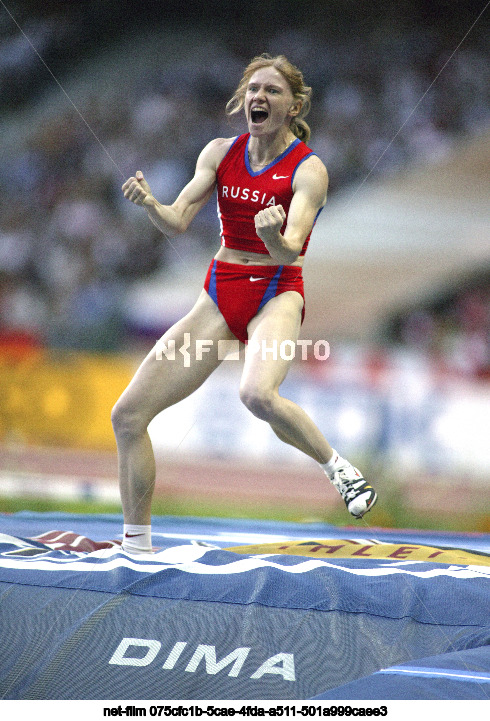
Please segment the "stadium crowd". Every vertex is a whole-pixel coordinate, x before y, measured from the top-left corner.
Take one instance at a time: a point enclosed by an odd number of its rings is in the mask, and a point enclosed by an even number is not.
[[[148,64],[143,74],[131,75],[122,69],[109,94],[99,95],[95,76],[92,95],[78,108],[84,120],[67,101],[61,114],[57,108],[45,122],[19,134],[15,143],[4,149],[0,179],[0,336],[5,340],[22,334],[43,345],[91,350],[118,350],[132,338],[122,299],[133,282],[176,262],[169,246],[161,243],[158,231],[119,193],[122,180],[142,168],[157,198],[170,203],[192,174],[198,153],[210,139],[243,131],[237,121],[230,125],[223,111],[250,53],[250,44],[231,35],[229,40],[208,38],[202,53],[190,46],[188,55],[169,62],[165,73],[156,63]],[[457,44],[453,34],[434,24],[429,27],[412,25],[405,31],[385,28],[326,41],[319,30],[280,30],[263,49],[273,54],[284,52],[302,69],[315,94],[310,120],[313,148],[329,168],[331,196],[368,179],[394,173],[406,165],[443,157],[460,137],[477,134],[489,126],[490,106],[487,57],[478,40],[460,48],[433,84]],[[483,290],[452,300],[451,311],[414,310],[400,323],[399,342],[422,343],[431,352],[430,338],[438,337],[438,350],[448,347],[447,358],[456,357],[454,339],[478,338],[478,360],[467,373],[481,372],[481,365],[489,365],[484,326],[488,323],[489,297]],[[41,62],[2,15],[1,77],[29,78]],[[214,203],[209,203],[187,233],[188,247],[210,250],[218,245],[218,227]],[[49,60],[52,46],[60,41],[56,23],[39,21],[25,30]],[[66,43],[75,36],[73,23],[57,27]],[[8,96],[20,102],[11,85],[3,84]]]

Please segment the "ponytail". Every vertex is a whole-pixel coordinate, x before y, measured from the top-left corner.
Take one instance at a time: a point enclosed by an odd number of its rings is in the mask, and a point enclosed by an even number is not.
[[[309,140],[311,135],[311,131],[309,126],[304,119],[296,117],[291,120],[290,128],[296,137],[306,144],[307,144]]]

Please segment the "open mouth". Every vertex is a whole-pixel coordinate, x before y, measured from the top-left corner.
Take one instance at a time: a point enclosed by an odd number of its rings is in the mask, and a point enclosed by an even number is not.
[[[251,112],[251,119],[254,124],[260,124],[264,122],[267,118],[269,113],[265,110],[261,109],[252,109]]]

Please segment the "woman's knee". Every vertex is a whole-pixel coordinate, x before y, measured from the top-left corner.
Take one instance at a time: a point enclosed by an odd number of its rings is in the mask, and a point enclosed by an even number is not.
[[[240,399],[242,402],[252,414],[261,419],[270,422],[275,416],[275,409],[277,394],[270,390],[265,390],[253,385],[245,385],[240,388]]]
[[[139,437],[146,432],[149,422],[141,413],[138,409],[134,407],[122,398],[117,401],[112,410],[111,415],[111,421],[116,438],[121,440],[126,439],[134,439]]]

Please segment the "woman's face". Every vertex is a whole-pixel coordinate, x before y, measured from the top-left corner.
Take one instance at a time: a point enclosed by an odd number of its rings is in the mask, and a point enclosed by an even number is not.
[[[298,113],[301,105],[295,102],[288,82],[278,70],[271,66],[262,68],[254,72],[249,81],[246,91],[244,109],[249,129],[251,135],[257,137],[277,132],[283,126],[289,127],[291,118]]]

